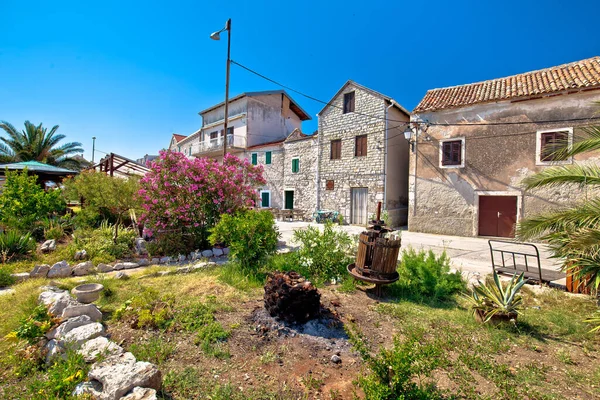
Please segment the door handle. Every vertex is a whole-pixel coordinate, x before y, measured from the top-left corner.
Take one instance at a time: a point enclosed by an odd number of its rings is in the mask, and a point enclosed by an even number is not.
[[[500,218],[501,214],[501,212],[497,212],[497,217]]]

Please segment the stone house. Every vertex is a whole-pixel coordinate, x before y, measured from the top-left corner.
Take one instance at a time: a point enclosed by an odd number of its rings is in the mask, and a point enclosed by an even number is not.
[[[317,176],[318,134],[306,135],[296,128],[283,143],[283,186],[282,191],[284,209],[297,209],[303,211],[306,218],[310,218],[317,207],[317,192],[316,188],[317,184],[316,180]]]
[[[582,132],[582,128],[597,122],[599,107],[593,103],[600,101],[600,56],[586,60],[498,79],[452,87],[429,90],[414,110],[411,117],[414,146],[410,161],[410,175],[409,230],[447,235],[513,237],[516,223],[521,219],[580,200],[584,194],[581,190],[543,189],[524,191],[520,183],[524,177],[554,165],[597,162],[599,154],[585,155],[564,161],[554,161],[551,154],[559,143],[570,143]]]
[[[390,97],[348,80],[322,110],[318,114],[318,139],[317,208],[340,211],[347,223],[364,225],[376,211],[378,202],[382,202],[389,215],[391,226],[406,224],[408,197],[408,171],[409,155],[408,144],[403,135],[410,118],[410,113]]]

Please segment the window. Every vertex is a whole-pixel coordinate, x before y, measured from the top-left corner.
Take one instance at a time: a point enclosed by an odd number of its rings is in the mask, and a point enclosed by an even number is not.
[[[214,131],[210,133],[210,139],[216,139],[218,136],[219,132],[218,131]]]
[[[440,166],[443,168],[460,168],[464,167],[464,138],[458,138],[454,139],[441,141],[440,146]]]
[[[265,208],[269,208],[270,206],[270,191],[266,190],[265,191],[261,191],[261,207]]]
[[[267,151],[265,154],[265,164],[271,164],[272,153],[271,151]]]
[[[292,173],[298,173],[299,171],[299,159],[297,158],[293,159],[292,160]]]
[[[367,155],[367,135],[359,135],[361,136],[356,136],[355,141],[355,155],[356,157],[365,156]]]
[[[252,165],[257,165],[258,163],[258,154],[256,153],[252,153],[251,156],[251,161]]]
[[[326,190],[334,190],[334,180],[326,180]]]
[[[344,94],[344,98],[343,111],[344,115],[346,113],[354,112],[355,108],[355,92],[353,91]]]
[[[330,159],[341,159],[341,139],[336,139],[338,140],[332,140],[331,142]]]
[[[562,128],[558,129],[539,131],[536,134],[536,165],[557,165],[572,164],[572,157],[558,160],[554,153],[562,149],[572,147],[573,137],[573,128]]]
[[[228,127],[227,130],[227,135],[233,135],[234,131],[234,127]]]

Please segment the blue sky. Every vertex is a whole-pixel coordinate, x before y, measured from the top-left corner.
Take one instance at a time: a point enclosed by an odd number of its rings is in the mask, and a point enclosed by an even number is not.
[[[167,146],[172,133],[190,134],[201,126],[199,111],[224,99],[226,36],[219,42],[208,39],[211,32],[221,29],[227,18],[232,18],[232,59],[278,81],[327,102],[348,78],[388,95],[412,110],[428,89],[473,82],[533,70],[600,55],[600,43],[597,26],[600,2],[594,0],[477,2],[473,1],[384,2],[344,1],[265,2],[257,1],[68,1],[0,0],[0,118],[21,127],[26,119],[49,126],[58,124],[69,141],[81,141],[90,160],[92,137],[97,136],[96,148],[106,152],[112,151],[133,158],[155,153]],[[279,88],[233,65],[231,73],[231,96],[246,91],[269,90]],[[305,133],[316,130],[316,114],[323,105],[292,93],[296,101],[314,117],[303,126]]]

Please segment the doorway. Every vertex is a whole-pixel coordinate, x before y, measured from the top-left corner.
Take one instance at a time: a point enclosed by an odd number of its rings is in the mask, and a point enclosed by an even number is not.
[[[292,190],[285,190],[284,193],[284,208],[287,209],[291,210],[293,209],[294,201],[294,191]]]
[[[479,195],[479,210],[478,233],[481,236],[488,236],[514,238],[517,218],[517,196],[507,196]]]
[[[367,225],[367,204],[368,188],[351,188],[351,224],[362,225]]]

